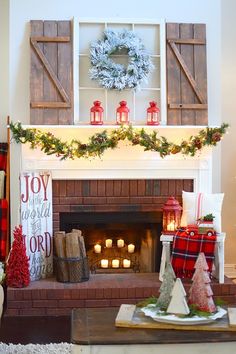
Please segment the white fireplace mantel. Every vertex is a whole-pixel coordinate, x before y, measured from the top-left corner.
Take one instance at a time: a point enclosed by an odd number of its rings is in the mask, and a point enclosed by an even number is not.
[[[168,156],[162,159],[157,152],[145,152],[141,146],[130,146],[128,142],[120,142],[118,149],[106,151],[102,158],[88,159],[79,159],[62,161],[54,155],[48,156],[43,153],[39,150],[31,150],[28,145],[21,145],[21,171],[44,170],[51,170],[53,179],[145,179],[194,179],[194,191],[208,192],[212,192],[212,154],[211,149],[205,149],[195,157],[185,157],[180,154]],[[77,139],[85,140],[91,133],[91,129],[57,129],[56,134],[60,136],[65,140],[67,136],[71,139],[75,137],[75,131]],[[176,142],[176,136],[183,138],[188,137],[192,134],[196,134],[196,127],[193,133],[186,129],[182,128],[181,131],[178,129],[165,129],[165,134],[168,130],[168,139]]]

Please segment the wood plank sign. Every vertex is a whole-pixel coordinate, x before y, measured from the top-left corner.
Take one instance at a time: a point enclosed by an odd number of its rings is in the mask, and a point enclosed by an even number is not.
[[[26,248],[27,256],[29,257],[30,269],[30,275],[31,281],[37,280],[51,276],[53,272],[53,255],[52,248],[53,244],[52,235],[52,182],[51,173],[47,171],[42,172],[32,172],[22,173],[20,176],[21,206],[21,221]]]

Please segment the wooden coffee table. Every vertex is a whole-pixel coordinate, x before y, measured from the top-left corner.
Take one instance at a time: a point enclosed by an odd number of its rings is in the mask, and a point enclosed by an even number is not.
[[[234,352],[236,343],[236,332],[225,331],[221,332],[193,331],[179,330],[131,328],[121,328],[115,327],[115,321],[119,308],[84,308],[82,309],[75,309],[72,311],[71,334],[71,341],[74,345],[73,354],[90,353],[97,353],[108,354],[112,353],[116,354],[125,353],[139,354],[152,353],[168,353],[175,352],[175,354],[198,354],[203,353],[206,347],[215,354],[231,354]]]

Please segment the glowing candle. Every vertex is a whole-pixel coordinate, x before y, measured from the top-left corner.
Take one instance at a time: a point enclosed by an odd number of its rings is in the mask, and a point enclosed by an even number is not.
[[[167,226],[167,231],[175,231],[175,221],[171,221]]]
[[[130,268],[131,262],[130,260],[126,259],[124,259],[123,262],[123,268]]]
[[[124,240],[123,239],[119,239],[118,241],[117,239],[117,244],[118,248],[120,248],[124,247]]]
[[[135,247],[135,245],[133,244],[129,244],[128,247],[128,252],[130,253],[134,253]]]
[[[112,262],[112,268],[119,268],[119,260],[117,259],[113,259]]]
[[[94,252],[97,253],[101,253],[101,245],[97,244],[95,244],[94,247]]]
[[[108,268],[108,260],[106,259],[102,259],[101,262],[101,268]]]
[[[106,239],[105,243],[107,248],[111,248],[112,246],[112,239]]]

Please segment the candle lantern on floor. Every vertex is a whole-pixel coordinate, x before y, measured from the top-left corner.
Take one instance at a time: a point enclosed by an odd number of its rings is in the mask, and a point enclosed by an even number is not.
[[[151,101],[150,103],[149,101],[150,107],[147,108],[147,125],[159,125],[160,123],[160,110],[157,106],[157,103],[155,101]]]
[[[177,200],[173,197],[169,197],[163,208],[162,207],[163,213],[163,234],[173,234],[180,225],[181,215],[182,208]]]
[[[119,124],[129,124],[129,111],[130,111],[128,107],[127,108],[127,103],[126,101],[122,101],[118,104],[120,104],[116,111],[116,123]]]
[[[93,102],[94,106],[90,108],[90,124],[93,125],[102,125],[103,123],[103,114],[104,110],[101,106],[101,102],[97,100]]]

